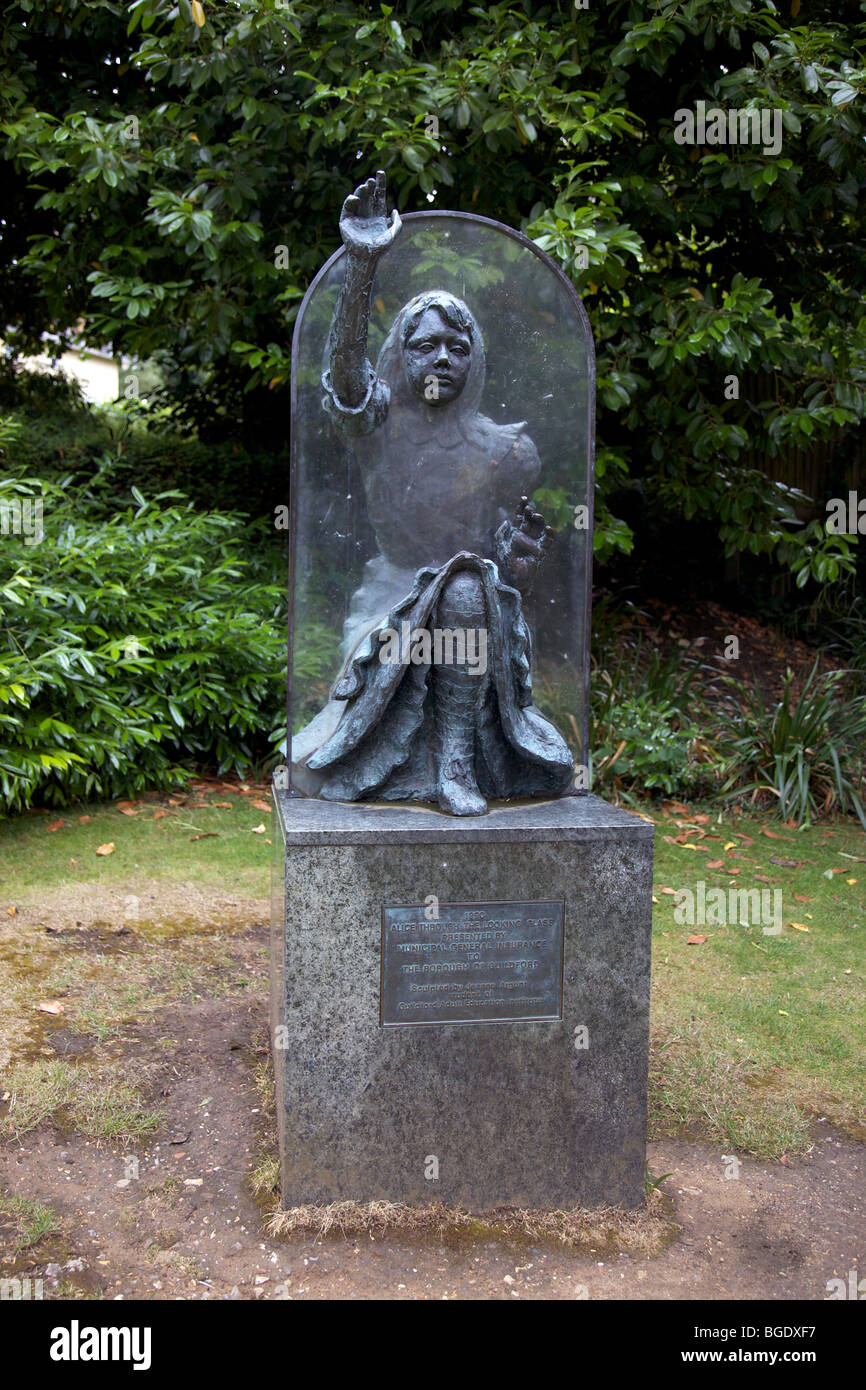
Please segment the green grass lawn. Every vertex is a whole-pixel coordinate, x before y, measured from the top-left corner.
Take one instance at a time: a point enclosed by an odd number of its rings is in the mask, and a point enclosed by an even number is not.
[[[271,814],[264,807],[271,795],[262,788],[245,795],[223,790],[194,796],[173,807],[167,797],[120,804],[133,814],[123,814],[113,806],[88,805],[55,812],[29,813],[0,823],[0,895],[14,903],[15,895],[29,898],[47,888],[99,885],[108,886],[129,885],[131,881],[185,882],[262,896],[267,890]],[[96,851],[105,844],[114,844],[112,853],[100,856]]]
[[[866,1138],[863,1077],[866,1054],[866,1008],[864,1004],[864,944],[866,940],[866,838],[856,822],[839,821],[801,831],[767,819],[749,820],[695,807],[697,822],[675,812],[653,814],[657,829],[654,879],[652,1020],[653,1028],[651,1125],[655,1134],[685,1129],[757,1155],[776,1155],[808,1147],[811,1118],[823,1116]],[[756,890],[781,893],[781,933],[767,934],[760,915],[752,926],[699,920],[692,926],[676,921],[677,899],[664,889],[689,889],[697,897],[700,880],[709,888]],[[690,936],[706,936],[706,941],[688,944]]]
[[[650,1133],[683,1133],[765,1157],[808,1148],[813,1121],[820,1116],[866,1138],[863,1083],[866,1027],[863,951],[866,937],[866,838],[856,822],[838,821],[801,831],[768,819],[749,819],[705,808],[654,804],[645,811],[656,823],[653,923],[653,968]],[[272,819],[263,788],[251,788],[246,795],[215,788],[172,798],[154,796],[132,805],[79,807],[64,813],[31,813],[0,824],[0,915],[6,947],[1,956],[8,979],[3,1010],[8,1033],[18,1019],[32,1029],[34,995],[68,999],[64,1022],[103,1041],[119,1034],[125,1023],[179,997],[267,987],[264,952],[241,961],[237,925],[220,924],[218,910],[209,929],[160,918],[159,889],[190,888],[260,900],[267,896]],[[40,939],[24,952],[15,938],[14,912],[72,895],[83,905],[100,894],[137,895],[155,891],[155,903],[129,924],[149,945],[146,953],[100,956],[98,967],[68,941],[60,954]],[[676,921],[677,890],[696,892],[713,888],[781,892],[781,932],[767,934],[760,918],[751,922]]]

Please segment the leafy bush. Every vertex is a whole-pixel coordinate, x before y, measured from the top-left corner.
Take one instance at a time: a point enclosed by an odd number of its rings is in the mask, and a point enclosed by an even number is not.
[[[323,707],[327,701],[331,684],[341,665],[340,636],[326,624],[320,621],[310,621],[294,632],[293,671],[293,733],[299,732]]]
[[[195,505],[207,509],[236,510],[273,518],[274,508],[287,501],[288,457],[287,440],[261,440],[253,447],[225,439],[213,444],[183,433],[157,412],[130,412],[128,403],[98,407],[82,401],[78,384],[62,375],[27,371],[0,361],[0,458],[7,474],[55,480],[70,475],[82,485],[103,470],[109,468],[115,492],[126,493],[135,485],[148,494],[178,487]]]
[[[702,734],[709,712],[696,701],[692,686],[699,663],[679,652],[664,657],[657,648],[647,651],[641,634],[632,625],[640,611],[629,601],[605,595],[594,605],[590,691],[591,782],[595,791],[602,795],[615,791],[629,795],[653,790],[679,796],[694,795],[707,788],[706,747]]]
[[[766,708],[759,692],[750,692],[726,721],[718,747],[725,762],[721,792],[736,797],[748,793],[773,797],[781,815],[807,825],[817,816],[836,810],[846,813],[854,811],[866,829],[866,756],[866,699],[846,700],[845,682],[848,672],[833,670],[816,679],[818,665],[816,661],[797,700],[793,696],[793,673],[788,669],[783,685],[783,696],[773,711]]]
[[[179,492],[166,492],[148,500],[134,487],[128,505],[120,506],[111,470],[105,466],[89,487],[75,487],[70,478],[53,481],[17,477],[0,482],[0,514],[5,516],[0,545],[0,789],[8,809],[23,809],[37,800],[54,806],[90,796],[111,797],[174,783],[189,769],[202,764],[241,771],[268,753],[285,701],[285,594],[281,556],[264,525],[253,525],[241,514],[197,511]],[[42,501],[44,537],[36,541],[33,508]]]
[[[670,795],[684,796],[695,792],[703,773],[694,758],[694,746],[701,730],[666,701],[656,701],[653,696],[619,690],[607,711],[608,719],[596,717],[592,778],[594,790],[601,791],[615,783],[628,790],[661,790]]]
[[[590,714],[591,718],[592,782],[597,792],[614,786],[629,791],[660,790],[670,795],[693,795],[705,780],[705,770],[700,761],[701,729],[693,716],[690,689],[695,669],[694,664],[685,664],[679,656],[664,658],[656,651],[647,660],[638,641],[630,658],[625,650],[605,656],[592,675]]]

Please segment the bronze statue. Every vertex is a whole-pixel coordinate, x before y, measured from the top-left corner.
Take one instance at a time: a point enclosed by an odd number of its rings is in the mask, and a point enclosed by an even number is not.
[[[380,171],[345,200],[339,225],[346,248],[346,273],[331,325],[329,367],[322,379],[324,407],[340,431],[350,438],[362,472],[367,508],[381,553],[366,565],[363,583],[354,595],[341,646],[345,661],[326,708],[291,741],[295,783],[306,793],[340,801],[370,799],[434,801],[452,815],[479,815],[487,811],[487,799],[560,795],[571,788],[574,763],[564,738],[531,702],[531,636],[521,606],[554,534],[528,500],[540,472],[540,460],[523,422],[500,426],[479,412],[485,377],[484,347],[479,326],[465,302],[442,290],[421,294],[402,307],[385,339],[374,371],[366,356],[371,295],[377,263],[401,231],[399,213],[386,214],[385,174]],[[508,496],[520,496],[516,516],[510,520],[500,504]]]

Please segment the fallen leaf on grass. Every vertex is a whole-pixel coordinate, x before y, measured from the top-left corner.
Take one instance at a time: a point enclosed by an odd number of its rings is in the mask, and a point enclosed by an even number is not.
[[[793,894],[794,900],[805,903],[810,901],[810,897],[800,894]]]
[[[82,815],[77,818],[79,824],[86,824],[90,822],[91,818],[89,815]]]
[[[18,912],[17,906],[12,906],[7,909],[8,915],[12,916],[16,916]]]
[[[855,885],[858,881],[855,877],[846,879],[846,884],[851,885]]]
[[[54,1000],[41,1002],[37,1006],[38,1010],[54,1015],[58,1015],[64,1013],[65,1007],[60,1001]]]
[[[770,838],[784,840],[791,840],[795,837],[784,836],[772,831],[765,827],[762,827],[759,833],[763,834]]]
[[[159,809],[155,811],[153,819],[158,820],[164,818],[168,815],[167,811],[163,809]]]
[[[259,799],[251,801],[249,804],[255,808],[268,812],[271,812],[272,808],[271,805]]]
[[[678,891],[670,887],[661,887],[659,891],[663,894],[668,895],[676,895]]]
[[[703,944],[707,939],[707,935],[690,935],[686,944]]]
[[[725,862],[723,859],[708,861],[707,867],[711,869],[718,869],[723,867]]]
[[[139,812],[139,808],[133,807],[121,807],[117,807],[121,814],[128,816],[136,816]]]
[[[211,804],[216,807],[231,809],[233,808],[233,803],[230,803],[222,801],[216,802],[216,801]]]
[[[252,833],[261,834],[265,833],[266,828],[264,824],[260,824],[259,826],[252,828]]]
[[[46,825],[46,832],[50,833],[56,831],[62,827],[64,823],[62,819],[58,819]]]
[[[797,868],[802,867],[801,861],[792,861],[784,860],[770,856],[770,863],[785,867]]]
[[[189,837],[191,841],[196,841],[205,838],[219,838],[219,832],[202,832]]]
[[[793,928],[805,932],[809,932],[809,929],[808,925],[791,921],[788,925]]]
[[[115,846],[113,842],[109,842],[98,847],[95,852],[100,856],[106,856],[112,854],[115,850]]]
[[[760,882],[769,883],[773,882],[774,880],[766,876],[756,873],[755,872],[754,878]]]
[[[741,871],[739,867],[732,865],[728,864],[725,870],[727,874],[735,875],[739,875]]]
[[[726,852],[739,848],[735,842],[727,842],[722,849]]]
[[[782,1016],[788,1017],[790,1016],[788,1012],[789,1011],[781,1010],[782,1009],[778,1010],[778,1014]]]

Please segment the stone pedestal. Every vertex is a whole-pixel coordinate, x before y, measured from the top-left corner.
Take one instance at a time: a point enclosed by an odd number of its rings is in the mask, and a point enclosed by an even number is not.
[[[456,818],[405,804],[332,804],[277,794],[274,845],[277,887],[272,935],[272,1029],[284,1205],[379,1199],[417,1204],[437,1199],[478,1210],[498,1205],[557,1208],[606,1203],[636,1207],[644,1199],[653,826],[590,795],[502,807],[478,818]],[[438,1021],[478,1014],[484,1021]]]

